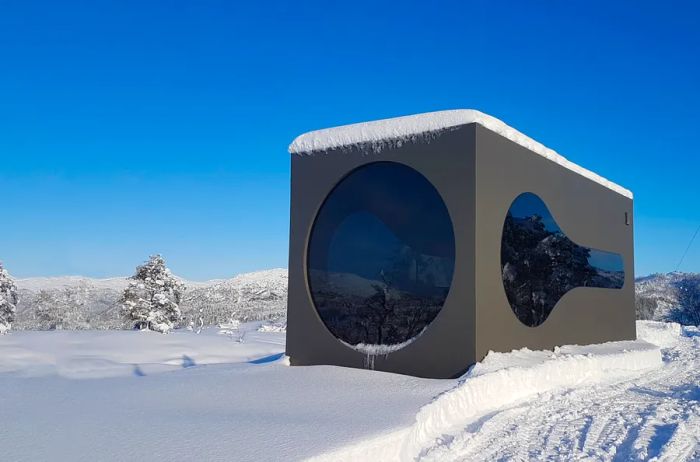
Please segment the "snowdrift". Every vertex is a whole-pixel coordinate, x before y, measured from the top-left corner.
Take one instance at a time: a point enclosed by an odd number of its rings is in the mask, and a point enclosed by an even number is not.
[[[413,424],[409,427],[337,450],[314,459],[319,461],[388,460],[413,460],[427,451],[447,435],[454,434],[479,417],[491,411],[510,406],[538,394],[558,389],[565,389],[601,383],[611,383],[663,365],[660,347],[642,340],[585,346],[564,346],[553,351],[532,351],[524,349],[508,353],[490,353],[482,362],[477,364],[450,390],[438,396],[430,403],[420,409]]]

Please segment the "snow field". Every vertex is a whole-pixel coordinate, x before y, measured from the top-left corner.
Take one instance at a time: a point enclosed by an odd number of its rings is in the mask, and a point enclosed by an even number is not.
[[[551,351],[520,350],[509,353],[491,353],[459,380],[431,380],[372,371],[327,366],[289,367],[284,357],[284,335],[258,322],[203,330],[200,335],[180,329],[168,335],[132,331],[14,332],[0,338],[0,440],[3,460],[68,460],[73,461],[164,460],[383,460],[460,461],[483,460],[580,460],[613,461],[647,460],[700,461],[700,329],[665,323],[637,322],[640,341],[564,347]]]
[[[244,363],[199,365],[165,372],[87,380],[76,380],[48,375],[29,378],[0,373],[0,445],[3,461],[123,461],[127,460],[210,461],[291,461],[302,460],[369,437],[409,425],[420,407],[450,385],[444,381],[421,379],[393,374],[328,366],[287,367],[279,356],[281,349],[278,344],[278,354],[259,364]],[[255,343],[264,343],[271,334],[264,333]],[[230,342],[234,350],[245,344]]]
[[[199,335],[185,330],[177,330],[167,335],[146,331],[22,331],[0,336],[0,373],[10,373],[26,377],[55,375],[61,377],[75,379],[94,379],[140,375],[171,371],[198,365],[229,363],[241,363],[284,352],[285,334],[279,332],[262,334],[256,331],[262,323],[254,322],[241,325],[232,330],[205,327]]]

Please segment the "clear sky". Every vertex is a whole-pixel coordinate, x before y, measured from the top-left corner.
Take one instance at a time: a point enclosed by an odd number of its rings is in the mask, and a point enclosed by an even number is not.
[[[475,108],[494,115],[573,160],[635,192],[636,275],[674,270],[700,219],[700,13],[696,2],[541,2],[464,1],[450,2],[344,2],[338,7],[327,2],[99,1],[0,1],[0,260],[18,277],[78,274],[99,277],[128,274],[151,253],[162,253],[175,273],[193,279],[228,277],[239,272],[287,266],[289,162],[286,146],[300,132],[341,124],[450,108]],[[700,271],[700,238],[689,251],[681,270]]]

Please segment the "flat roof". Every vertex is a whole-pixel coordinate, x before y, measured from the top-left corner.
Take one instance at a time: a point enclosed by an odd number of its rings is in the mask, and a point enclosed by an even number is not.
[[[373,151],[378,152],[391,147],[398,147],[407,142],[429,139],[442,131],[455,127],[472,123],[476,123],[564,167],[598,183],[628,198],[634,198],[631,191],[601,176],[570,161],[555,151],[538,142],[494,117],[473,109],[458,109],[425,113],[347,125],[312,131],[299,136],[289,145],[289,153],[297,155],[315,154],[346,146],[365,144],[369,145]]]

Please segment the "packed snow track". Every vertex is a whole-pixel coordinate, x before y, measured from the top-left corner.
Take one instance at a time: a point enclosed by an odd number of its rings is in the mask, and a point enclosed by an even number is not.
[[[493,460],[589,460],[614,461],[663,460],[667,461],[700,460],[700,334],[696,328],[682,328],[677,325],[644,323],[639,330],[639,335],[662,345],[663,367],[614,383],[602,383],[586,387],[558,390],[541,394],[534,399],[509,406],[471,421],[458,432],[447,436],[425,450],[420,459],[427,461]]]

